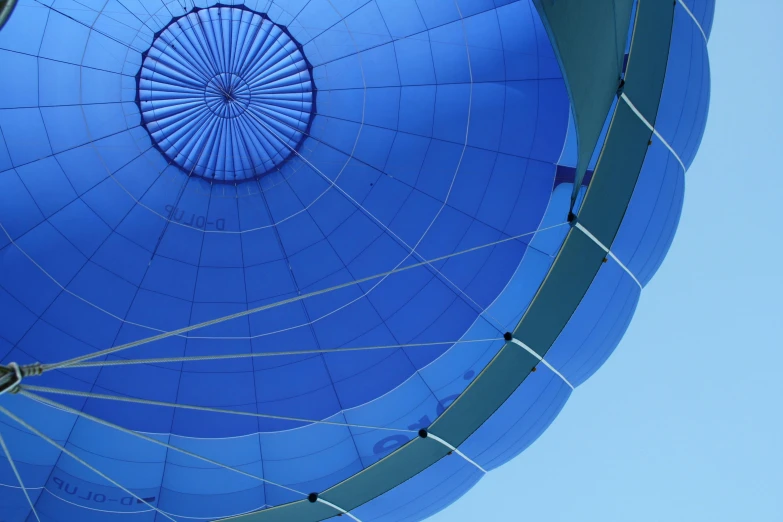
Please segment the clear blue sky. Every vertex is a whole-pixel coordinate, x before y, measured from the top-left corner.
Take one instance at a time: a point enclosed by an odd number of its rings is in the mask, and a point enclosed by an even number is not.
[[[783,151],[783,0],[719,0],[711,40],[712,96],[710,116],[700,152],[687,175],[685,206],[676,239],[660,271],[643,293],[636,315],[622,343],[602,369],[574,393],[559,417],[537,442],[513,461],[492,472],[464,497],[430,520],[434,522],[516,521],[687,522],[783,522],[783,323],[783,179],[780,156]]]

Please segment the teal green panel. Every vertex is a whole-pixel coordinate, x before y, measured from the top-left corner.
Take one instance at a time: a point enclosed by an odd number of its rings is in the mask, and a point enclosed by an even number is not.
[[[347,510],[353,509],[384,493],[393,487],[406,481],[435,463],[448,454],[449,449],[432,439],[423,439],[417,437],[391,455],[398,455],[397,459],[383,459],[342,483],[324,492],[323,498]]]
[[[579,214],[579,221],[605,245],[611,245],[619,227],[636,183],[652,133],[624,102],[620,101],[611,122],[610,131],[599,159],[595,173]],[[656,0],[640,0],[637,10],[637,17],[625,80],[624,93],[649,122],[655,123],[668,60],[671,29],[674,16],[674,5]]]
[[[514,332],[514,336],[519,339],[542,356],[546,353],[568,321],[592,282],[603,260],[605,254],[598,246],[579,231],[572,229],[566,239],[560,252],[547,277],[542,284],[532,304]]]
[[[634,30],[633,41],[649,41],[650,45],[638,46],[632,45],[629,55],[624,92],[649,122],[654,123],[657,114],[668,62],[671,32],[674,16],[674,2],[667,2],[663,0],[640,0],[637,10],[637,21]],[[670,4],[671,9],[663,8],[657,4]],[[665,32],[661,32],[661,27],[669,27]]]
[[[579,221],[605,245],[611,245],[626,210],[626,205],[615,204],[617,200],[628,201],[634,189],[648,146],[652,133],[622,100],[618,104],[610,126],[610,131],[599,160],[601,171],[597,169],[588,191],[589,198],[586,198],[579,212]],[[622,129],[622,133],[611,131]]]
[[[538,362],[531,354],[513,343],[506,343],[503,348],[447,411],[448,415],[444,414],[431,425],[431,431],[451,444],[457,446],[467,439],[506,400],[528,375],[530,371]]]
[[[557,54],[570,96],[577,134],[578,153],[574,199],[601,134],[602,128],[621,78],[627,36],[630,25],[634,0],[586,0],[568,1],[534,0]]]
[[[402,483],[416,475],[448,454],[449,449],[432,439],[423,439],[417,437],[399,449],[395,453],[371,466],[347,480],[320,494],[320,498],[349,511],[384,493],[395,486]],[[241,522],[290,522],[301,521],[316,522],[330,518],[338,514],[334,509],[320,502],[312,503],[304,500],[225,520]]]
[[[0,30],[6,22],[10,16],[18,0],[0,0]]]

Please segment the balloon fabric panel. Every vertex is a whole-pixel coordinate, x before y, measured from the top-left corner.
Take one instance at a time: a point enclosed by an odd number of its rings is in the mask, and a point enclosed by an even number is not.
[[[262,0],[234,4],[148,0],[89,2],[20,0],[0,32],[0,174],[0,310],[0,408],[0,497],[3,521],[218,520],[300,501],[358,475],[421,435],[477,378],[501,348],[536,296],[569,232],[565,216],[578,209],[591,178],[586,176],[575,208],[571,207],[573,153],[578,144],[569,93],[550,35],[534,0]],[[495,413],[458,448],[414,477],[346,514],[357,520],[422,520],[456,500],[485,474],[523,451],[549,426],[577,385],[594,373],[618,345],[642,291],[623,268],[610,261],[603,267],[544,360]],[[683,200],[685,171],[696,154],[706,123],[710,81],[706,43],[715,9],[712,0],[686,0],[676,6],[661,106],[654,124],[664,142],[653,138],[612,250],[643,285],[655,274],[673,238]],[[23,378],[22,391],[2,384],[13,381],[13,366],[66,361],[217,319],[211,324]],[[342,508],[318,503],[328,519]]]

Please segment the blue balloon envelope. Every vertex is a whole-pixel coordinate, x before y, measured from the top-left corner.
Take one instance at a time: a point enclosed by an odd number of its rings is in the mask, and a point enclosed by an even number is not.
[[[672,240],[682,205],[684,177],[702,138],[709,102],[709,69],[706,47],[714,9],[713,0],[683,0],[670,9],[654,116],[632,91],[633,34],[642,42],[648,17],[630,0],[614,43],[620,53],[617,81],[629,79],[599,117],[596,143],[589,143],[564,35],[555,22],[558,8],[533,0],[266,0],[241,4],[154,0],[22,0],[0,14],[0,318],[0,518],[3,522],[241,520],[316,521],[343,515],[355,520],[420,520],[453,502],[490,470],[519,454],[546,429],[572,392],[606,360],[626,329],[642,289],[660,265]],[[546,347],[518,336],[519,326],[541,302],[570,241],[582,241],[605,258]],[[602,181],[624,113],[651,138],[634,152],[640,160],[608,245],[581,215]],[[502,357],[514,350],[533,361],[522,369],[506,365],[508,379],[520,379],[505,396],[480,394],[501,382]],[[480,418],[470,429],[453,427],[467,412]]]

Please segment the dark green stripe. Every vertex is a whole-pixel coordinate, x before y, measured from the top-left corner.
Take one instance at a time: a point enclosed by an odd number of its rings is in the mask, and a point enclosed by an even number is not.
[[[7,21],[15,7],[18,0],[0,0],[0,30]]]
[[[634,0],[616,0],[612,2],[584,0],[533,0],[554,47],[569,92],[578,140],[578,157],[572,201],[576,198],[594,150],[598,143],[605,119],[608,114],[621,77],[627,37]]]

